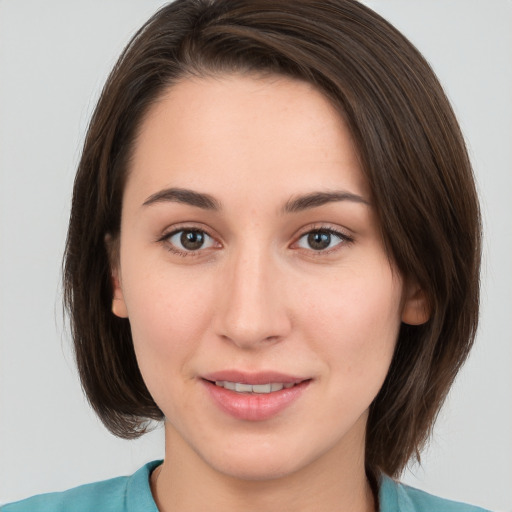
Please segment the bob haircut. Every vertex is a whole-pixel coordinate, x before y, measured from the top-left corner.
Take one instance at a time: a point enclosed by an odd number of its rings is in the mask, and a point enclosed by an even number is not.
[[[385,473],[396,477],[423,446],[450,387],[473,342],[479,315],[480,215],[473,175],[462,134],[448,101],[434,73],[415,47],[383,18],[355,0],[177,0],[158,11],[131,39],[108,78],[90,123],[76,177],[64,261],[64,289],[82,385],[94,410],[112,434],[131,439],[148,431],[152,420],[163,420],[163,415],[149,393],[138,369],[128,320],[118,318],[111,313],[113,294],[110,263],[116,258],[124,187],[138,130],[147,111],[173,84],[188,77],[218,76],[224,74],[282,75],[314,84],[332,103],[352,134],[370,189],[387,253],[404,278],[418,283],[428,300],[430,320],[419,327],[402,324],[388,376],[370,408],[366,438],[366,467],[369,474]]]

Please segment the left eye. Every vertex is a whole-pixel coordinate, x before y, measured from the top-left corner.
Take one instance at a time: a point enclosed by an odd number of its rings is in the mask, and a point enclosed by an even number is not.
[[[345,241],[346,237],[331,230],[321,229],[311,231],[301,236],[297,243],[298,246],[302,248],[317,251],[324,251],[334,247]]]
[[[195,251],[212,247],[214,246],[214,239],[202,230],[183,229],[173,233],[166,238],[173,246],[182,251]]]

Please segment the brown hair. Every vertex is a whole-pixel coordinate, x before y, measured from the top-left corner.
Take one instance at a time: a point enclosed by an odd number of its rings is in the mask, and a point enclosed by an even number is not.
[[[368,181],[388,252],[404,277],[416,279],[428,298],[431,314],[428,323],[418,326],[402,325],[390,371],[371,407],[367,426],[366,461],[368,470],[397,475],[423,445],[449,389],[472,344],[477,324],[479,298],[480,216],[472,172],[461,132],[445,94],[430,67],[409,41],[380,16],[354,0],[177,0],[158,11],[135,35],[116,64],[104,88],[89,127],[75,183],[64,265],[65,304],[69,310],[79,372],[89,401],[106,426],[116,435],[130,439],[146,432],[149,420],[163,417],[142,380],[133,349],[129,322],[111,314],[112,284],[105,237],[119,235],[123,187],[135,134],[147,109],[172,84],[186,76],[226,73],[276,73],[312,83],[331,100],[352,132]]]

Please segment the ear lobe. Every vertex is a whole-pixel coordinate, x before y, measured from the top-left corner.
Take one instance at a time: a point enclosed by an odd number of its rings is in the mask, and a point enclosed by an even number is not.
[[[128,318],[128,314],[123,294],[121,280],[119,276],[119,242],[118,238],[114,239],[109,233],[105,237],[105,244],[109,260],[111,271],[111,283],[113,292],[112,309],[113,314],[121,318]]]
[[[112,279],[113,296],[112,305],[112,311],[117,317],[122,318],[128,318],[128,314],[120,281],[118,275],[118,270],[113,270],[111,279]]]
[[[408,290],[402,310],[402,315],[401,319],[403,323],[411,325],[420,325],[425,323],[429,320],[431,311],[426,295],[423,289],[416,284],[415,284]]]

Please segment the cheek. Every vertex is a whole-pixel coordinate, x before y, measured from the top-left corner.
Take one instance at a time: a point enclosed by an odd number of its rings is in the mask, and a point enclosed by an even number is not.
[[[361,270],[344,272],[342,277],[333,276],[328,285],[317,289],[304,300],[302,305],[303,317],[308,319],[304,324],[309,331],[308,336],[316,346],[316,350],[328,364],[333,374],[357,378],[371,374],[380,379],[386,374],[394,351],[400,325],[401,283],[387,265],[363,265]]]
[[[205,330],[210,323],[212,299],[211,288],[203,280],[199,288],[196,281],[187,278],[187,272],[170,273],[168,267],[159,272],[158,266],[152,266],[150,270],[143,273],[134,268],[130,274],[131,280],[124,283],[125,297],[135,350],[142,374],[151,377],[173,371],[181,370],[203,337]]]

